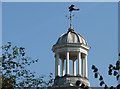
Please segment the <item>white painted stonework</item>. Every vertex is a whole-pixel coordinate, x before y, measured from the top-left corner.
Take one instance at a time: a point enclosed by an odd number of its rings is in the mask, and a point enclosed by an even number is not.
[[[67,33],[62,34],[58,39],[58,40],[54,46],[53,44],[52,50],[55,54],[55,77],[54,86],[67,86],[67,85],[71,86],[75,86],[77,80],[79,80],[83,83],[88,86],[90,86],[90,84],[88,80],[87,60],[88,52],[89,51],[91,47],[89,46],[88,45],[85,39],[79,34],[75,33],[73,29],[69,29]],[[70,74],[69,72],[70,68],[69,61],[72,60],[73,62],[73,74]],[[62,61],[61,65],[60,64],[59,60],[63,60]],[[76,60],[78,60],[78,65],[76,65]],[[66,67],[66,68],[65,70],[64,63]],[[61,72],[62,75],[60,75],[60,70]],[[63,62],[66,60],[66,63]],[[60,67],[60,65],[61,66],[61,70]],[[82,68],[84,69],[81,69]],[[77,69],[79,70],[76,70]]]

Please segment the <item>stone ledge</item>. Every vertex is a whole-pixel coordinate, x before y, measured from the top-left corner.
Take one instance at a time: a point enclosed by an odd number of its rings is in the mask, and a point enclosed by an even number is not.
[[[88,80],[88,78],[87,77],[83,77],[80,75],[75,76],[66,74],[63,76],[56,76],[55,79],[63,78],[68,77],[72,77],[83,78]]]

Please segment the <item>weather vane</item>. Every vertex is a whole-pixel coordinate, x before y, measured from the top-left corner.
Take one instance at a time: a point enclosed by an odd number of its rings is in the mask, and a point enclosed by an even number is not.
[[[73,3],[69,8],[70,14],[70,30],[73,30],[72,25],[72,11],[78,11],[80,9],[78,8],[79,9],[74,8],[74,7]]]

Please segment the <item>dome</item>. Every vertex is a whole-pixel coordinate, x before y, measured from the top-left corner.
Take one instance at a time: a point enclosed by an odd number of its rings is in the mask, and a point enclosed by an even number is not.
[[[61,35],[57,41],[57,43],[55,44],[61,45],[65,43],[80,43],[86,45],[87,45],[87,43],[85,39],[79,34],[78,34],[71,30],[68,31],[68,32]]]

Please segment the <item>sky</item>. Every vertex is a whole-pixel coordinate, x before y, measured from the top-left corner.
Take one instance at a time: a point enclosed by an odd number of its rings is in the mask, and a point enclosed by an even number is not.
[[[0,0],[3,2],[116,2],[120,1],[120,0]]]
[[[2,5],[2,44],[5,45],[8,41],[12,42],[13,45],[21,46],[25,47],[26,55],[34,59],[39,59],[39,62],[34,64],[29,67],[26,68],[28,68],[32,71],[36,72],[36,76],[43,75],[47,75],[51,72],[54,73],[55,61],[54,54],[51,49],[53,45],[57,42],[57,40],[62,34],[67,32],[69,27],[69,20],[64,16],[69,16],[69,14],[68,7],[72,4],[74,4],[76,8],[78,8],[81,10],[78,12],[73,12],[74,15],[73,20],[73,26],[76,33],[78,33],[84,37],[91,48],[88,54],[88,76],[91,87],[99,87],[99,80],[94,78],[94,76],[91,68],[93,64],[97,67],[98,67],[100,74],[103,75],[106,84],[116,86],[117,82],[115,77],[108,76],[108,68],[109,64],[114,64],[114,66],[118,58],[118,3],[116,2],[100,2],[67,2],[35,2],[24,2],[20,3],[16,2],[17,3],[7,2],[3,2]],[[72,65],[70,62],[70,67],[71,69]],[[70,73],[72,73],[72,71],[70,68]]]
[[[120,34],[119,36],[120,32],[120,25],[118,25],[118,53],[120,53]],[[119,10],[118,15],[119,15],[118,18],[118,24],[120,24],[120,3],[119,1],[118,8],[118,12]],[[119,80],[119,85],[120,83],[120,78]],[[120,59],[120,56],[117,58]],[[119,73],[120,75],[120,72]]]

